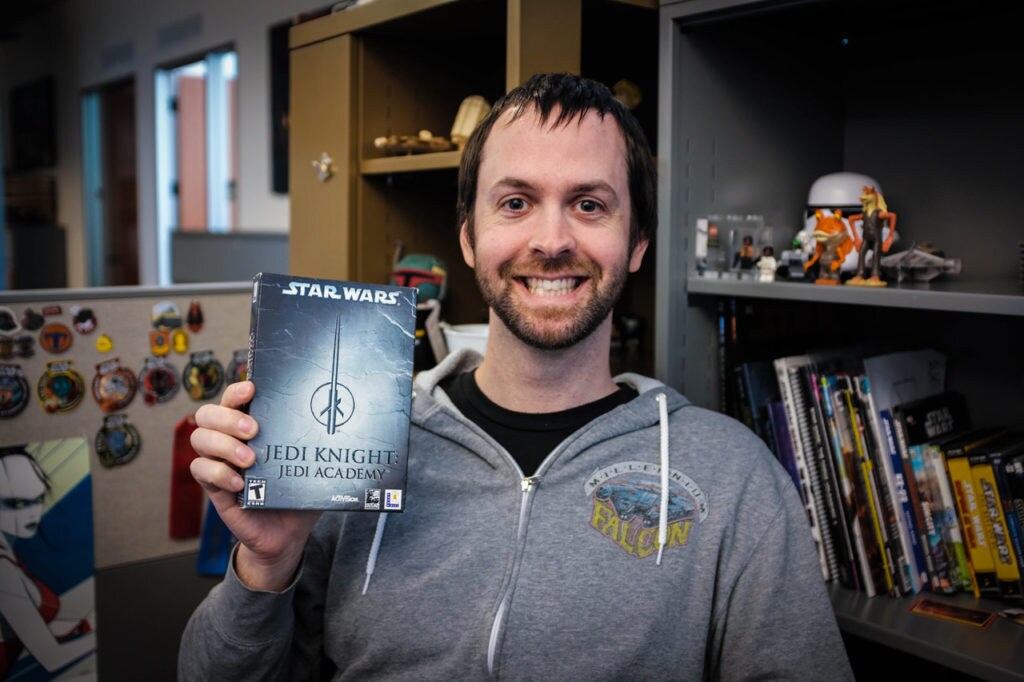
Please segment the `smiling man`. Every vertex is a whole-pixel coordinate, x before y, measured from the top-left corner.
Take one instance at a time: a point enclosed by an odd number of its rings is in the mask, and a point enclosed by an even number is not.
[[[476,679],[480,678],[681,679],[851,679],[851,673],[823,584],[804,511],[791,481],[757,437],[728,417],[693,406],[680,394],[650,377],[610,374],[611,312],[629,273],[638,270],[656,227],[655,172],[646,141],[632,116],[604,86],[574,75],[538,75],[500,100],[467,142],[459,179],[459,241],[490,310],[488,346],[484,358],[465,350],[417,377],[412,413],[406,512],[398,515],[289,513],[238,509],[233,499],[242,484],[236,470],[253,463],[246,441],[259,427],[239,410],[255,389],[249,382],[229,386],[220,405],[200,407],[193,443],[200,455],[191,468],[240,542],[227,577],[196,611],[182,640],[179,670],[183,679],[297,678]]]

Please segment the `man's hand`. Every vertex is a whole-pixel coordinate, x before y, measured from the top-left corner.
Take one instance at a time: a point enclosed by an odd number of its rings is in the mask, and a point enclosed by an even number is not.
[[[253,589],[280,590],[289,584],[300,561],[306,541],[321,512],[278,510],[256,510],[239,508],[236,495],[244,486],[239,471],[254,464],[255,454],[246,442],[258,432],[256,421],[238,409],[250,401],[256,389],[251,382],[244,381],[227,386],[218,405],[205,404],[196,411],[197,428],[191,436],[192,446],[200,456],[192,461],[191,470],[193,477],[206,491],[222,519],[240,543],[235,566],[236,572],[245,584]]]

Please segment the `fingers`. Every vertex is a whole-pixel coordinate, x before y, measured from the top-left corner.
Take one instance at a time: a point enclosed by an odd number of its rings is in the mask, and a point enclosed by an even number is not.
[[[253,397],[255,390],[254,384],[249,381],[242,381],[229,385],[223,392],[220,403],[223,406],[228,407],[237,408],[249,402]]]

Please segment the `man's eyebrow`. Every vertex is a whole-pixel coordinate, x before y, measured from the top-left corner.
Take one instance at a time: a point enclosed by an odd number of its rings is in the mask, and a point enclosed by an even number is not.
[[[500,188],[507,188],[525,190],[529,190],[535,188],[532,184],[522,179],[513,177],[504,177],[493,183],[491,189]]]

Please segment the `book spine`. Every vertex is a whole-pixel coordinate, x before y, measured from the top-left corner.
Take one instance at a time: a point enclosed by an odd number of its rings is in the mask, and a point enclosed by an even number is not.
[[[1002,485],[1001,492],[1005,491],[1002,497],[1007,524],[1011,531],[1011,539],[1014,544],[1019,567],[1024,567],[1024,456],[1015,456],[1003,461],[997,471],[997,485]]]
[[[838,575],[841,583],[848,586],[859,586],[850,566],[853,557],[845,552],[846,540],[842,537],[844,524],[841,503],[834,477],[829,469],[830,454],[819,425],[818,412],[819,397],[815,388],[812,368],[808,365],[791,371],[791,375],[799,411],[804,417],[801,427],[809,442],[809,447],[805,448],[809,468],[814,479],[815,501],[817,507],[830,568],[833,575]]]
[[[799,427],[799,419],[788,370],[788,364],[784,358],[774,360],[777,378],[788,422],[790,438],[793,448],[794,461],[799,477],[798,487],[811,530],[812,537],[818,550],[820,566],[825,580],[829,581],[835,577],[830,568],[822,535],[821,525],[811,486],[811,479],[806,465],[805,446]]]
[[[863,407],[862,412],[866,417],[865,441],[869,443],[869,453],[878,476],[880,490],[891,550],[894,557],[896,576],[900,595],[914,592],[911,577],[911,550],[905,541],[906,532],[904,526],[901,503],[898,497],[886,441],[882,438],[878,412],[874,402],[868,378],[862,375],[856,382],[857,392]]]
[[[937,490],[937,506],[941,508],[940,522],[942,538],[951,553],[951,557],[955,570],[954,579],[962,590],[969,592],[974,590],[973,578],[965,548],[955,501],[947,476],[942,449],[937,446],[926,446],[922,453],[926,469]]]
[[[849,450],[844,450],[841,441],[828,379],[823,377],[820,381],[822,403],[825,413],[836,469],[842,492],[846,524],[856,560],[857,572],[860,579],[861,588],[869,597],[873,597],[877,592],[875,576],[869,555],[862,523],[863,505],[858,503],[854,480],[855,471]]]
[[[253,279],[253,285],[251,301],[250,324],[247,353],[246,380],[255,383],[257,374],[255,356],[255,345],[259,323],[259,317],[258,313],[263,285],[262,273],[258,273]],[[246,491],[244,487],[237,495],[238,506],[246,507]],[[250,404],[248,403],[240,408],[243,412],[248,413]]]
[[[797,489],[800,490],[800,479],[793,453],[793,445],[791,439],[784,406],[781,400],[770,402],[768,408],[774,443],[776,448],[775,454],[789,474]]]
[[[992,464],[985,455],[970,456],[971,472],[984,504],[982,512],[982,520],[986,538],[990,545],[995,566],[1000,596],[1004,599],[1018,599],[1022,596],[1020,570],[1008,535],[1003,507],[997,488]]]
[[[951,570],[950,556],[946,549],[940,528],[941,516],[941,506],[939,502],[937,489],[924,462],[923,445],[909,445],[908,450],[919,494],[919,498],[928,539],[928,545],[932,560],[933,569],[932,584],[933,591],[952,594],[959,586],[959,581],[954,581]]]
[[[853,392],[848,390],[843,392],[850,417],[855,454],[861,469],[861,476],[864,483],[864,491],[873,533],[882,563],[883,577],[888,593],[895,598],[901,596],[898,580],[898,570],[892,544],[889,538],[878,477],[875,471],[873,462],[869,455],[869,447],[865,437],[865,427],[863,417],[853,399]]]
[[[984,529],[980,507],[985,504],[980,498],[972,476],[970,464],[966,456],[958,456],[947,453],[946,463],[947,471],[954,493],[967,547],[967,553],[974,575],[976,594],[987,596],[998,596],[999,590],[993,557]]]
[[[899,504],[899,513],[902,520],[900,533],[906,552],[907,568],[911,592],[917,595],[929,581],[915,515],[903,467],[903,462],[897,444],[891,416],[888,410],[880,410],[879,415],[879,427],[884,439],[885,446],[888,456],[894,492]]]
[[[926,521],[922,509],[920,494],[901,421],[897,415],[893,415],[891,421],[896,438],[908,493],[910,500],[919,542],[923,564],[919,564],[919,570],[923,569],[927,577],[927,583],[933,590],[938,586],[934,583],[935,569],[933,563]]]

